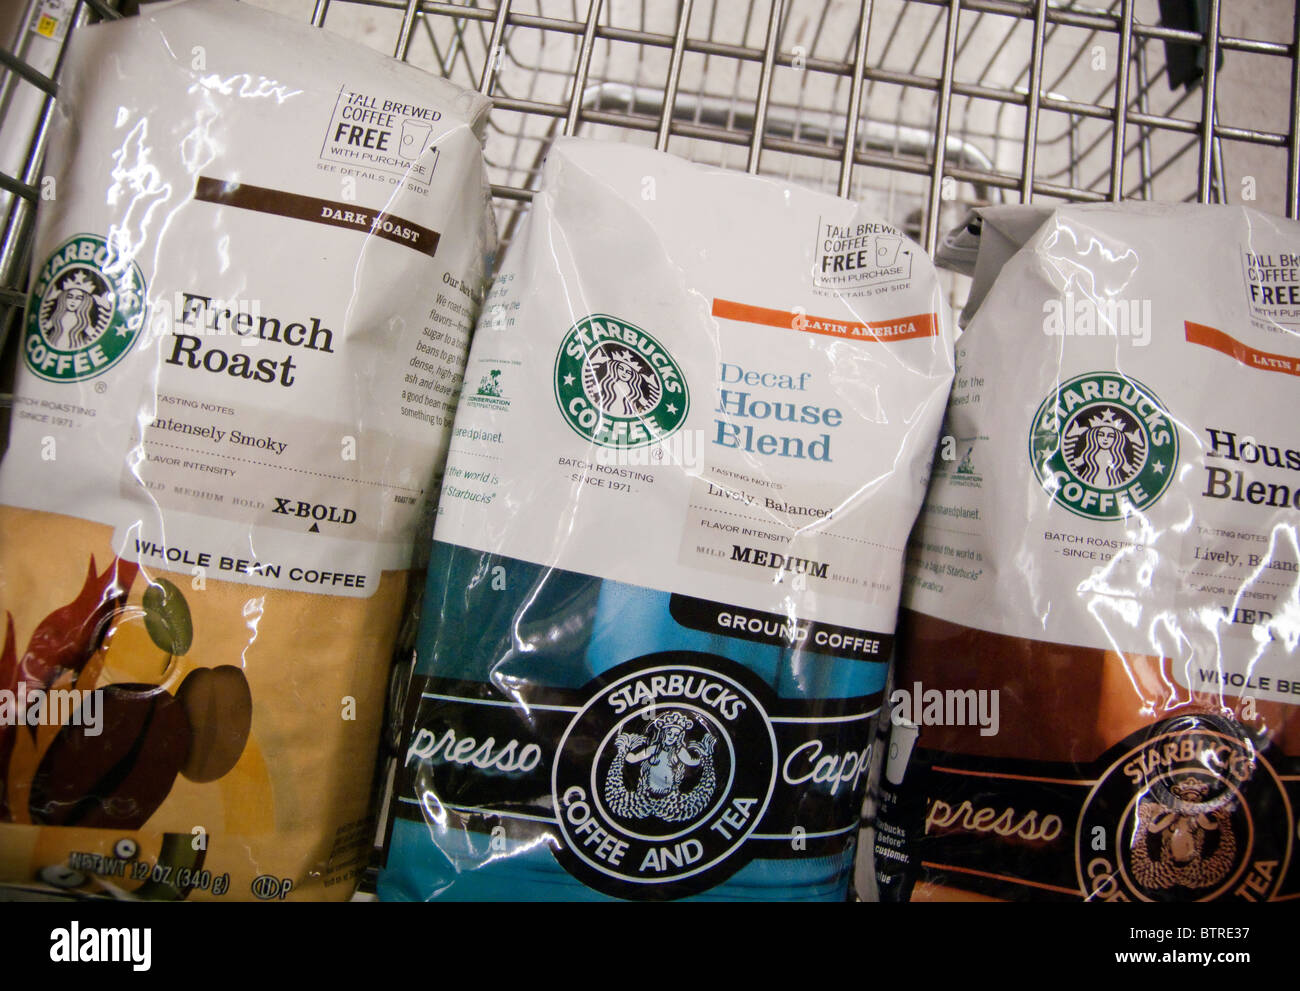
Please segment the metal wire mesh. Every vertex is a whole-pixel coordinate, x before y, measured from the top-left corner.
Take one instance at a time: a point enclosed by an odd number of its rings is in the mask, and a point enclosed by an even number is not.
[[[861,200],[879,215],[905,228],[933,253],[938,235],[976,204],[1005,201],[1144,199],[1252,202],[1295,219],[1300,207],[1300,16],[1266,38],[1248,37],[1237,5],[1198,0],[1206,19],[1189,27],[1163,23],[1158,0],[503,0],[249,0],[347,35],[490,95],[494,102],[486,148],[503,238],[508,242],[529,199],[550,141],[559,133],[635,142],[699,161],[777,176]],[[42,162],[65,37],[87,21],[119,16],[118,9],[137,0],[23,0],[0,62],[0,346],[12,366],[14,327],[22,313],[34,213],[43,193]],[[1199,59],[1203,71],[1190,85],[1171,79],[1171,71]],[[0,422],[8,404],[0,388]]]
[[[880,215],[904,227],[933,252],[938,235],[973,205],[999,201],[1145,199],[1255,202],[1296,218],[1300,157],[1300,64],[1294,16],[1284,37],[1248,38],[1224,31],[1222,0],[1203,0],[1205,29],[1163,25],[1156,0],[936,0],[546,0],[252,0],[359,39],[487,94],[495,100],[486,149],[503,235],[508,240],[534,187],[548,144],[559,133],[636,142],[700,161],[783,177],[862,200]],[[39,199],[40,160],[53,84],[21,57],[33,26],[24,22],[0,80],[0,136],[23,145],[14,170],[0,173],[5,220],[0,251],[0,309],[19,310],[32,205]],[[32,7],[62,1],[76,21],[116,15],[108,0],[32,0]],[[1200,82],[1171,86],[1169,53],[1201,63]],[[39,112],[27,121],[11,120],[17,92],[33,85],[43,95]],[[1244,89],[1231,120],[1217,112],[1229,87]]]
[[[761,0],[745,6],[693,0],[672,4],[622,3],[617,0],[504,0],[498,5],[424,4],[407,56],[486,92],[497,104],[488,154],[502,198],[526,200],[548,140],[560,132],[651,144],[696,160],[779,175],[859,198],[933,245],[938,232],[966,205],[999,200],[1140,198],[1226,200],[1222,144],[1232,142],[1286,150],[1286,163],[1262,179],[1279,209],[1295,214],[1295,100],[1276,94],[1286,111],[1263,123],[1219,120],[1214,114],[1219,54],[1276,60],[1295,89],[1295,41],[1243,39],[1211,30],[1204,86],[1170,88],[1166,73],[1166,43],[1203,46],[1200,33],[1160,26],[1156,3],[1116,0],[1103,10],[1076,3],[901,0],[849,3]],[[327,23],[328,7],[316,4],[317,22]],[[1209,4],[1209,18],[1218,27],[1219,4]]]

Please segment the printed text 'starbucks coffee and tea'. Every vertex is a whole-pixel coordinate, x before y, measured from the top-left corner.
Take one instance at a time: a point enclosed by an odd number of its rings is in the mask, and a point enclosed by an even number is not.
[[[859,205],[774,182],[705,168],[632,147],[563,140],[552,146],[531,215],[484,304],[453,436],[402,740],[389,798],[381,898],[569,899],[702,897],[842,900],[846,893],[872,736],[892,643],[904,544],[917,508],[953,366],[950,320],[928,260],[895,229],[863,217]],[[857,244],[854,267],[836,264],[848,239]]]

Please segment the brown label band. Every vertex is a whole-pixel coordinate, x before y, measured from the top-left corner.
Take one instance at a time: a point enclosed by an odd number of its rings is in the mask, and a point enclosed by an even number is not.
[[[438,232],[388,213],[374,211],[355,203],[328,200],[242,183],[200,176],[197,181],[194,195],[197,200],[353,230],[366,235],[375,236],[413,249],[430,257],[435,255],[440,236]]]

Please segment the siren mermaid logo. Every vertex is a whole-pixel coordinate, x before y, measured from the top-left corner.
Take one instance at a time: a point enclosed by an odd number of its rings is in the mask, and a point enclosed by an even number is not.
[[[1163,494],[1174,474],[1178,457],[1178,432],[1163,405],[1146,386],[1117,373],[1089,373],[1062,384],[1043,401],[1035,415],[1030,440],[1030,458],[1040,482],[1058,504],[1078,515],[1097,520],[1115,520],[1149,507]]]
[[[1075,853],[1079,884],[1088,900],[1201,901],[1220,899],[1266,900],[1278,890],[1291,856],[1294,822],[1282,783],[1244,728],[1224,718],[1202,714],[1175,718],[1139,731],[1111,751],[1111,760],[1084,801],[1076,829]]]
[[[663,822],[690,822],[708,808],[718,785],[713,763],[713,750],[718,738],[710,728],[705,717],[694,718],[676,709],[658,714],[647,712],[643,717],[648,723],[645,734],[623,732],[615,740],[616,754],[606,775],[604,793],[607,807],[614,815],[623,819],[653,819]],[[638,769],[634,790],[627,788],[626,772],[630,768]],[[702,728],[702,738],[691,740],[688,735],[698,722]]]
[[[585,317],[568,331],[558,353],[555,368],[555,396],[564,420],[583,438],[606,447],[629,448],[650,445],[668,437],[684,423],[689,406],[689,393],[680,368],[665,348],[647,332],[621,319],[601,314]]]
[[[1199,890],[1216,887],[1237,864],[1236,828],[1231,817],[1237,802],[1215,795],[1212,784],[1202,776],[1182,775],[1167,790],[1167,794],[1144,798],[1139,802],[1137,821],[1129,851],[1129,869],[1134,880],[1145,889],[1160,890],[1180,888]]]
[[[679,897],[711,888],[748,862],[746,842],[764,817],[776,785],[777,739],[760,698],[771,692],[746,669],[715,656],[682,651],[650,655],[618,666],[597,681],[589,701],[573,718],[558,745],[552,769],[552,797],[562,841],[557,857],[579,880],[606,893],[629,898]]]
[[[116,252],[102,237],[84,234],[72,237],[55,249],[38,272],[28,306],[24,336],[24,359],[31,372],[48,381],[69,382],[93,378],[116,364],[130,349],[144,323],[145,284],[138,265]]]
[[[1121,487],[1136,477],[1146,457],[1145,434],[1123,413],[1112,406],[1073,419],[1067,428],[1064,442],[1066,465],[1088,485],[1113,489]]]

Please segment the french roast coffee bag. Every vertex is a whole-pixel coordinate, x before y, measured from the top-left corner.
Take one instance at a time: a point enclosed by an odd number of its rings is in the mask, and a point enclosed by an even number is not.
[[[911,546],[874,858],[881,896],[888,899],[1024,899],[1101,901],[1280,900],[1300,894],[1295,811],[1300,793],[1300,441],[1295,425],[1300,367],[1300,225],[1241,208],[1126,204],[1060,208],[1025,227],[1020,209],[985,210],[976,291],[980,301],[958,345],[958,367],[946,428],[956,442],[951,460],[939,459]]]
[[[390,654],[402,612],[414,537],[437,482],[493,233],[478,135],[488,105],[482,98],[308,26],[225,0],[196,0],[76,32],[66,59],[47,160],[53,198],[41,204],[9,445],[0,477],[0,881],[51,885],[80,893],[163,899],[347,898],[369,847],[368,809]]]
[[[874,722],[890,657],[906,536],[913,524],[952,375],[951,321],[928,258],[896,229],[865,215],[858,204],[775,181],[702,167],[636,147],[563,140],[552,146],[528,222],[483,306],[453,432],[399,757],[390,797],[381,899],[532,899],[845,898]]]

